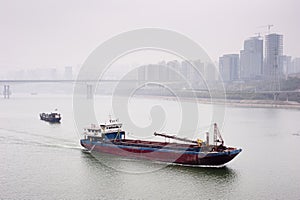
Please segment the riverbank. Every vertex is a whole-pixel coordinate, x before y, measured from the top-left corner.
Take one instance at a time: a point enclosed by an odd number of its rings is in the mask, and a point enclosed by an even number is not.
[[[182,97],[181,95],[180,99],[184,101],[197,102],[204,104],[226,105],[227,106],[255,108],[276,108],[295,109],[299,109],[300,111],[300,103],[292,101],[286,101],[260,100],[248,100],[242,99],[244,100],[228,99],[221,99],[217,98],[213,99],[207,98],[203,98],[197,97],[199,98],[189,97]],[[160,99],[176,101],[178,97],[159,95],[153,95],[140,94],[136,94],[135,97],[139,98],[143,98]],[[43,98],[47,97],[49,98],[53,98],[53,94],[41,94],[33,95],[26,93],[19,94],[21,93],[17,94],[14,94],[14,96],[12,96],[12,99],[21,97],[32,98]],[[69,95],[60,94],[55,96],[55,98],[60,97],[68,97]],[[109,96],[111,95],[103,95],[105,96]]]
[[[238,100],[226,99],[225,101],[225,105],[240,107],[246,107],[265,108],[278,108],[295,109],[300,109],[300,103],[296,102],[288,101],[282,101],[264,100]],[[221,104],[224,104],[224,101],[220,101]],[[200,101],[201,103],[201,100]]]
[[[201,98],[181,97],[180,98],[181,100],[194,102],[196,101],[200,103],[207,104],[225,105],[228,106],[254,108],[276,108],[295,109],[300,109],[300,103],[292,101],[287,101],[259,100],[245,100],[225,99],[217,99]],[[170,100],[174,101],[177,100],[177,97],[169,96],[139,95],[139,96],[144,98],[144,97],[157,99],[157,98],[166,100]]]

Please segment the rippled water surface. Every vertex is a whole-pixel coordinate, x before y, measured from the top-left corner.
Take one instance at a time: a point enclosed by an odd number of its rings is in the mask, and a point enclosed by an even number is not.
[[[94,153],[88,154],[83,152],[79,144],[79,133],[77,132],[73,116],[72,98],[68,96],[15,96],[8,100],[0,99],[0,199],[300,199],[300,161],[299,157],[300,137],[300,110],[227,107],[222,132],[226,144],[243,148],[243,152],[224,168],[201,168],[189,167],[111,157],[104,157]],[[135,122],[147,126],[151,121],[151,116],[148,109],[154,104],[161,104],[166,110],[166,119],[174,117],[174,121],[166,122],[165,127],[166,131],[175,131],[178,127],[176,115],[181,115],[176,101],[153,99],[136,98],[130,107],[130,115]],[[52,110],[57,107],[63,116],[62,124],[51,124],[39,120],[38,112],[46,112]],[[96,97],[95,102],[96,113],[101,121],[111,112],[108,97]],[[210,123],[212,105],[199,105],[200,117],[203,127]],[[128,133],[133,137],[151,138],[152,133]],[[176,113],[169,114],[168,108]],[[191,102],[183,102],[187,104],[194,104]]]

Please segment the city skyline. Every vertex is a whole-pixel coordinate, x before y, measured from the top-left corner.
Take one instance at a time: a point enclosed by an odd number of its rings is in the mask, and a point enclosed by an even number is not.
[[[281,79],[287,79],[290,74],[300,73],[300,67],[299,58],[288,55],[284,52],[284,36],[280,34],[271,32],[263,37],[259,36],[253,37],[248,38],[244,40],[244,47],[239,54],[224,54],[219,57],[219,71],[224,82],[237,81],[242,81],[265,80],[273,81],[277,82]]]
[[[155,27],[177,31],[189,37],[202,46],[214,62],[224,53],[238,53],[242,47],[244,39],[253,36],[258,32],[265,34],[268,30],[266,25],[273,24],[271,31],[284,35],[284,52],[293,57],[299,57],[300,47],[294,44],[299,44],[300,28],[298,24],[299,14],[297,9],[300,3],[296,0],[282,1],[236,1],[232,0],[220,1],[191,1],[192,6],[187,7],[185,2],[177,1],[154,1],[142,3],[138,1],[106,2],[91,1],[87,4],[79,1],[45,1],[42,2],[31,0],[25,2],[1,1],[0,11],[2,31],[0,40],[1,44],[0,51],[0,72],[21,68],[25,69],[41,67],[46,68],[54,66],[58,67],[81,65],[91,52],[104,41],[122,32],[145,27]]]
[[[294,57],[287,55],[283,52],[284,46],[284,42],[283,35],[271,32],[264,36],[260,35],[251,37],[244,39],[243,46],[239,52],[240,53],[225,53],[220,56],[218,61],[212,61],[209,65],[213,68],[209,80],[216,79],[216,73],[219,72],[224,81],[245,80],[260,80],[268,74],[273,75],[272,68],[277,61],[278,74],[281,77],[300,72],[300,57]],[[144,65],[150,65],[157,66],[157,64],[165,62],[169,63],[181,61],[182,62],[185,60],[173,54],[165,52],[157,52],[154,50],[142,50],[124,56],[112,63],[113,69],[109,69],[108,77],[111,79],[120,78],[124,72]],[[69,65],[57,67],[53,66],[49,67],[38,67],[32,68],[10,69],[4,73],[0,74],[0,78],[5,79],[31,79],[31,77],[40,77],[37,79],[68,79],[63,71],[69,68],[69,70],[73,71],[70,77],[75,78],[80,69],[81,65],[72,66]],[[226,63],[228,69],[222,72],[221,66],[223,61]],[[118,71],[127,65],[128,70],[123,71]],[[230,63],[238,63],[237,66],[229,67]],[[207,78],[207,72],[205,72],[200,70],[203,75]],[[235,61],[230,60],[233,55]],[[227,76],[223,74],[227,72]],[[209,68],[206,66],[206,71]],[[230,71],[234,68],[235,71]],[[150,61],[155,60],[154,63]],[[276,61],[273,60],[276,57]],[[156,72],[162,72],[161,70]],[[188,77],[194,79],[196,78]]]

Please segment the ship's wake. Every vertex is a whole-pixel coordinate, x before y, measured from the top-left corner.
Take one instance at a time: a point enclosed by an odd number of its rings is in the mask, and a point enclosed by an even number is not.
[[[8,144],[25,145],[34,146],[47,147],[54,148],[75,149],[79,149],[81,150],[82,148],[76,139],[75,141],[71,140],[62,138],[57,138],[55,137],[42,135],[34,133],[21,130],[8,129],[4,128],[0,128],[1,133],[2,132],[11,133],[18,133],[18,135],[4,134],[0,134],[0,139],[1,143]]]

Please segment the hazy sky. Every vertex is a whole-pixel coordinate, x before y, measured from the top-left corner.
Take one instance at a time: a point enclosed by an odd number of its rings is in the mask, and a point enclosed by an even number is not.
[[[73,0],[0,0],[0,72],[9,69],[22,68],[55,67],[80,64],[85,60],[91,51],[104,41],[117,34],[129,30],[146,27],[156,27],[174,30],[186,35],[202,46],[213,60],[217,60],[220,55],[227,53],[237,53],[242,49],[244,40],[258,32],[266,32],[268,28],[258,28],[263,25],[272,24],[276,25],[270,30],[284,35],[284,53],[295,57],[300,55],[300,22],[300,0],[294,0],[211,0],[180,1],[172,0],[117,0],[97,1],[87,0],[83,1]]]

